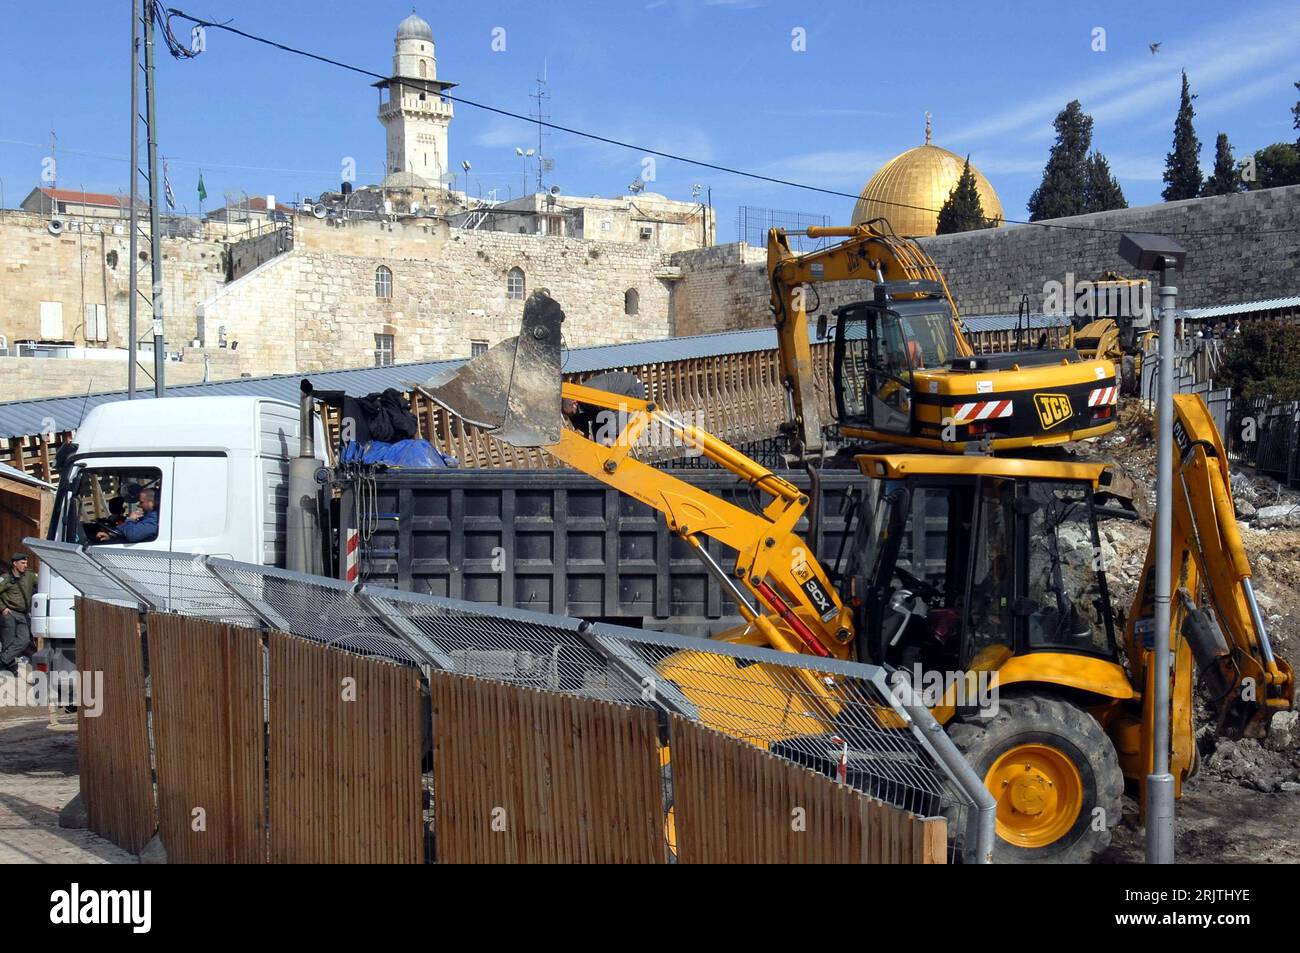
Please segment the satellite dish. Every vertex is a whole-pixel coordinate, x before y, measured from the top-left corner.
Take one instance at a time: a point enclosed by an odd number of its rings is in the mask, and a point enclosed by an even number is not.
[[[325,205],[320,203],[318,203],[312,206],[311,212],[314,218],[319,219],[324,219],[326,216],[328,211]]]
[[[468,160],[463,160],[461,164],[462,165],[462,169],[466,172],[470,171],[471,165]]]
[[[639,193],[645,189],[645,182],[638,178],[631,183],[628,187],[628,190],[634,194]]]
[[[50,234],[55,235],[59,235],[63,233],[65,226],[63,221],[56,219],[51,219],[47,224],[47,229]]]

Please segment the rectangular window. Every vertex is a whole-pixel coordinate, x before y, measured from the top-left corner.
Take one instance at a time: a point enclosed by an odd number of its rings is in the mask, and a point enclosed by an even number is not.
[[[65,539],[86,545],[105,544],[128,544],[152,541],[158,538],[162,483],[162,474],[157,468],[107,468],[86,470],[80,475],[74,497],[68,507],[65,526]]]
[[[391,366],[394,362],[394,336],[390,334],[374,334],[375,348],[374,352],[375,366],[380,367]]]
[[[1028,631],[1027,638],[1029,649],[1064,649],[1108,655],[1112,638],[1105,603],[1099,541],[1090,508],[1090,488],[1084,483],[1028,483],[1028,549],[1026,586]]]
[[[488,342],[484,341],[471,341],[471,358],[476,357],[486,352],[489,347]]]

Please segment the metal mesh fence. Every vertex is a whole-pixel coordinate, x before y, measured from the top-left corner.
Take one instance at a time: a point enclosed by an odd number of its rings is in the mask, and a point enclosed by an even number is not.
[[[895,689],[883,668],[507,608],[368,586],[221,559],[134,550],[88,548],[30,540],[31,549],[87,595],[210,618],[264,624],[341,650],[549,691],[582,695],[681,715],[850,785],[875,798],[922,816],[946,817],[952,857],[985,861],[992,840],[992,799],[928,712]]]
[[[96,600],[121,605],[140,605],[140,598],[106,573],[103,567],[88,557],[85,550],[73,544],[29,539],[24,542],[29,550],[36,553],[42,561],[83,595]]]

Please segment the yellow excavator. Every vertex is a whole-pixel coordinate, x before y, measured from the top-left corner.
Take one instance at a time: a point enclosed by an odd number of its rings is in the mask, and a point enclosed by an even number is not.
[[[1138,596],[1124,624],[1112,606],[1100,553],[1099,520],[1127,512],[1108,502],[1106,464],[933,453],[870,453],[855,458],[862,476],[851,544],[842,563],[824,568],[794,529],[810,502],[802,490],[701,429],[678,421],[645,398],[560,382],[559,347],[562,309],[542,291],[527,301],[520,334],[420,389],[452,412],[519,446],[540,446],[558,459],[657,510],[734,597],[744,622],[718,638],[791,652],[942,673],[984,672],[996,678],[996,712],[976,710],[957,679],[931,709],[997,799],[995,861],[1089,862],[1104,850],[1121,815],[1120,798],[1126,781],[1141,786],[1152,766],[1151,599],[1154,545],[1148,555]],[[1224,448],[1200,397],[1178,397],[1174,570],[1177,597],[1171,623],[1174,651],[1172,772],[1179,786],[1195,767],[1192,727],[1194,671],[1210,686],[1217,731],[1257,735],[1274,711],[1291,707],[1294,688],[1292,669],[1274,655],[1250,585],[1250,568],[1237,533]],[[834,683],[809,676],[801,698],[763,665],[728,666],[728,681],[747,685],[752,705],[793,712],[784,738],[763,738],[767,746],[836,736],[843,702]],[[753,486],[766,501],[747,510],[639,460],[634,448],[650,429],[680,441]],[[720,708],[708,668],[726,660],[678,652],[659,663],[659,672],[699,706],[708,725],[748,740],[742,702]],[[594,437],[562,423],[566,406],[605,412],[614,425]],[[732,567],[722,567],[702,543],[709,537],[737,553]]]
[[[824,282],[875,281],[872,298],[834,308],[832,384],[840,432],[848,442],[880,442],[919,450],[948,452],[999,451],[1062,444],[1103,434],[1115,428],[1118,383],[1114,363],[1103,357],[1083,358],[1073,349],[1036,348],[1000,354],[976,355],[962,333],[957,309],[942,273],[916,241],[895,235],[883,218],[848,227],[809,227],[808,238],[844,238],[836,245],[802,254],[793,253],[785,230],[768,231],[767,266],[784,383],[787,389],[792,436],[800,454],[811,459],[822,453],[824,436],[810,344],[807,301]]]
[[[1123,395],[1137,395],[1140,384],[1144,357],[1154,346],[1158,336],[1152,324],[1150,281],[1128,278],[1113,272],[1107,272],[1098,280],[1090,283],[1075,296],[1075,314],[1066,343],[1084,358],[1111,360],[1120,370],[1120,385]]]

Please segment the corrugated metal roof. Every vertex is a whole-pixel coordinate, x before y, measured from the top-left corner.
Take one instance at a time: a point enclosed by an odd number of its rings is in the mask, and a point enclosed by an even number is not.
[[[0,477],[38,487],[49,489],[56,489],[53,485],[4,463],[0,463]]]
[[[1300,295],[1282,298],[1264,299],[1250,302],[1186,309],[1185,314],[1192,319],[1201,319],[1250,314],[1265,311],[1300,307]]]
[[[1017,327],[1018,314],[993,314],[986,315],[963,316],[960,321],[967,330],[974,332],[1013,330]],[[1063,315],[1030,314],[1028,326],[1032,329],[1038,329],[1063,326],[1069,324],[1069,318]]]
[[[393,387],[404,389],[406,382],[425,380],[437,370],[461,364],[463,360],[409,363],[303,374],[288,374],[214,382],[168,386],[168,397],[201,396],[260,396],[295,402],[298,398],[300,381],[307,376],[318,390],[339,390],[359,396]],[[563,371],[569,374],[619,367],[772,349],[776,347],[775,329],[765,328],[750,330],[571,349],[564,354]],[[126,391],[99,394],[55,397],[0,403],[0,436],[21,436],[77,429],[86,412],[97,406],[126,399]],[[151,392],[137,391],[137,399],[152,399]]]

